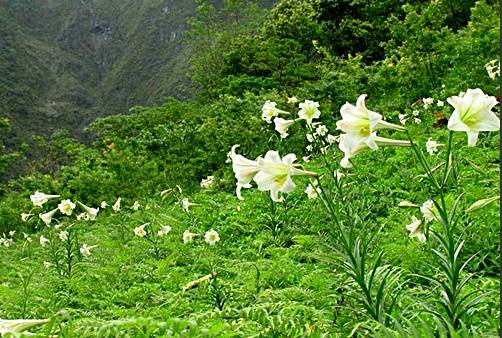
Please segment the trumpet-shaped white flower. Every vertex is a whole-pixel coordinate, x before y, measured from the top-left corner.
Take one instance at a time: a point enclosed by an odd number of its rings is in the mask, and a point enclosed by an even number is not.
[[[356,144],[350,139],[351,135],[347,134],[340,135],[339,149],[344,152],[345,157],[341,160],[340,165],[344,168],[351,168],[352,164],[350,163],[350,159],[360,152],[368,147],[367,143],[362,143]],[[374,138],[375,144],[378,146],[410,146],[410,142],[402,140],[396,140],[379,137],[375,135]]]
[[[251,188],[251,182],[260,169],[257,161],[253,161],[248,159],[243,156],[236,153],[235,150],[240,145],[234,145],[231,150],[232,167],[237,183],[236,194],[239,200],[243,200],[241,193],[241,188]]]
[[[58,204],[58,208],[62,214],[68,215],[68,216],[72,214],[73,210],[75,207],[76,206],[71,200],[67,199],[62,201]]]
[[[391,129],[403,131],[405,128],[383,121],[382,116],[378,113],[368,110],[365,105],[366,94],[359,95],[359,97],[355,106],[347,102],[341,107],[340,112],[342,117],[343,118],[336,123],[338,129],[346,133],[350,137],[346,137],[345,142],[351,142],[350,147],[355,147],[361,143],[365,143],[369,148],[374,149],[378,148],[375,142],[376,131],[380,129]]]
[[[102,201],[100,205],[101,209],[104,209],[109,206],[107,202],[106,201]]]
[[[440,144],[430,138],[429,138],[427,142],[426,143],[426,148],[427,152],[431,155],[435,155],[433,154],[438,151],[438,146],[443,146],[443,144]]]
[[[184,211],[188,213],[191,206],[199,205],[200,204],[192,203],[187,199],[189,198],[183,198],[181,202],[182,207]]]
[[[434,99],[429,97],[430,98],[423,98],[422,101],[425,109],[429,108],[433,103],[434,101]]]
[[[333,144],[337,142],[339,142],[340,138],[339,136],[336,136],[329,134],[326,139],[326,140],[329,144]]]
[[[220,239],[219,234],[214,230],[212,229],[205,233],[205,241],[210,245],[215,245],[216,243],[216,242],[220,241]]]
[[[295,185],[291,178],[293,176],[301,175],[316,176],[316,173],[302,170],[295,167],[293,163],[296,159],[296,155],[292,154],[288,154],[281,159],[279,152],[270,150],[267,153],[264,158],[259,158],[257,162],[260,170],[253,179],[257,183],[259,191],[270,191],[270,195],[273,201],[278,202],[282,201],[282,197],[279,197],[279,192],[288,193],[295,189]]]
[[[307,141],[310,143],[314,142],[314,135],[313,135],[309,133],[307,134],[306,135]]]
[[[437,103],[436,103],[438,107],[443,107],[444,106],[444,102],[440,100],[437,100]]]
[[[313,151],[313,145],[309,144],[311,145],[307,145],[306,147],[306,151],[311,152]]]
[[[139,209],[141,206],[139,202],[137,201],[135,201],[131,207],[131,209],[135,210],[135,211]]]
[[[214,176],[207,176],[206,178],[201,180],[200,185],[201,187],[206,189],[210,187],[214,182]]]
[[[41,246],[44,247],[49,243],[49,240],[45,237],[42,235],[41,234],[39,241]]]
[[[172,229],[170,226],[166,226],[162,225],[161,224],[160,229],[157,234],[159,236],[163,236],[169,233]]]
[[[23,237],[27,242],[31,243],[32,241],[31,237],[29,237],[29,235],[23,232]]]
[[[185,230],[183,234],[183,240],[184,244],[185,244],[189,243],[193,241],[194,236],[196,236],[196,234],[195,233],[191,233],[189,230]]]
[[[324,136],[328,133],[328,129],[327,128],[325,125],[319,125],[316,129],[316,134],[320,136]]]
[[[419,208],[419,206],[408,201],[404,200],[400,202],[399,202],[398,206],[401,207],[418,208]]]
[[[90,250],[98,246],[96,245],[92,246],[88,246],[88,245],[84,243],[80,249],[80,253],[85,257],[90,256],[91,253]]]
[[[294,124],[295,120],[286,120],[282,118],[278,117],[274,119],[275,129],[279,134],[280,134],[281,138],[285,138],[289,135],[287,131],[288,131],[289,127]]]
[[[50,199],[57,198],[61,196],[59,195],[50,195],[36,191],[35,193],[30,196],[30,200],[31,200],[34,206],[40,207],[44,204]]]
[[[268,124],[272,123],[272,119],[280,114],[289,114],[289,112],[284,111],[277,108],[276,106],[276,102],[274,102],[267,100],[263,106],[262,109],[262,120],[266,121]]]
[[[29,218],[33,215],[30,213],[22,213],[21,216],[22,221],[25,222],[29,220]]]
[[[83,220],[87,220],[89,219],[89,215],[85,212],[81,213],[76,216],[77,220],[78,221]]]
[[[492,60],[485,65],[485,68],[487,72],[489,77],[493,80],[498,76],[500,76],[500,63],[498,59],[493,59],[495,60]]]
[[[410,233],[409,237],[411,238],[416,237],[420,242],[424,242],[426,241],[426,237],[425,236],[421,231],[421,220],[418,219],[414,216],[412,216],[412,223],[406,225],[407,230],[411,232]]]
[[[59,236],[59,237],[61,241],[65,241],[68,240],[69,233],[67,232],[69,231],[60,231]]]
[[[304,191],[309,199],[314,199],[318,198],[321,192],[319,188],[314,184],[309,184]]]
[[[447,98],[447,102],[455,108],[455,109],[448,122],[448,129],[455,131],[463,131],[467,132],[468,140],[468,146],[475,146],[477,142],[479,132],[484,131],[496,131],[500,129],[500,120],[491,109],[499,102],[494,96],[489,96],[483,93],[481,89],[477,88],[475,89],[468,89],[464,96],[454,96]]]
[[[420,207],[420,211],[422,212],[425,222],[427,223],[434,220],[439,220],[438,210],[437,209],[432,200],[427,200],[429,201],[424,202],[422,206]]]
[[[288,97],[287,102],[293,104],[297,103],[298,102],[298,98],[295,96],[291,96],[293,97]]]
[[[134,234],[139,237],[143,237],[146,236],[147,233],[146,232],[145,227],[149,225],[151,223],[146,223],[142,225],[135,228],[134,230]]]
[[[300,111],[299,111],[298,115],[300,119],[304,119],[310,126],[312,123],[313,119],[316,119],[320,117],[321,113],[319,109],[319,103],[314,101],[306,100],[304,102],[299,104]]]
[[[92,208],[87,206],[80,202],[77,202],[84,208],[86,216],[85,219],[90,220],[95,220],[99,211],[99,208]]]
[[[472,212],[485,207],[486,206],[496,201],[500,201],[500,195],[498,196],[496,196],[489,198],[482,199],[475,202],[468,208],[466,210],[467,213]]]
[[[19,319],[15,320],[0,320],[0,337],[8,334],[14,337],[22,336],[35,335],[27,331],[30,327],[38,326],[50,322],[49,319]]]
[[[48,212],[43,214],[39,214],[40,219],[44,222],[46,226],[50,226],[51,221],[55,214],[59,209],[57,208],[54,209]]]
[[[415,124],[419,124],[423,121],[421,119],[416,117],[415,119],[414,117],[414,122]]]
[[[116,212],[120,211],[121,205],[121,198],[119,197],[116,201],[112,207],[112,209]]]
[[[398,117],[399,121],[402,125],[406,125],[407,119],[407,118],[406,114],[398,114]]]

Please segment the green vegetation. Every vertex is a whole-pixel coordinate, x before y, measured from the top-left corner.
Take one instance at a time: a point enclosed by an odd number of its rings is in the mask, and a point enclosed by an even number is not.
[[[281,0],[266,10],[249,1],[232,0],[216,7],[209,1],[196,1],[196,14],[190,21],[193,31],[185,38],[192,52],[190,74],[198,95],[196,100],[167,99],[162,105],[152,107],[134,106],[125,114],[98,119],[89,128],[97,137],[92,146],[83,145],[64,132],[37,139],[31,151],[46,154],[29,166],[29,173],[0,186],[0,295],[0,319],[49,318],[50,322],[28,330],[44,335],[57,334],[62,337],[170,336],[207,337],[497,337],[499,324],[499,205],[493,201],[477,211],[465,212],[474,202],[499,195],[499,133],[481,132],[475,147],[468,147],[465,132],[450,132],[446,125],[454,109],[446,99],[477,87],[490,96],[498,96],[500,76],[487,72],[486,63],[499,58],[499,3],[444,0],[429,2],[329,0]],[[378,131],[381,137],[414,141],[415,147],[381,147],[376,151],[365,150],[351,158],[353,168],[342,168],[340,146],[302,121],[295,121],[284,140],[260,115],[266,100],[276,102],[278,108],[291,113],[280,117],[297,119],[298,104],[309,99],[320,103],[320,122],[335,136],[341,107],[347,102],[353,105],[361,94],[368,94],[365,106],[396,126],[405,121],[407,131]],[[227,155],[234,144],[238,153],[251,160],[277,149],[281,157],[294,152],[303,169],[323,175],[318,179],[295,175],[296,189],[277,204],[263,190],[242,189],[243,202],[235,196],[236,179]],[[70,217],[56,211],[48,227],[38,215],[53,210],[66,198],[77,204]],[[432,220],[427,222],[422,209],[398,207],[403,200],[419,206],[434,199]],[[61,195],[36,208],[29,199],[35,191]],[[123,81],[142,79],[124,60],[120,67]],[[409,236],[412,217],[418,217],[425,242]],[[213,228],[221,239],[212,245],[203,236]],[[78,201],[100,209],[95,220],[91,216]],[[427,140],[438,141],[437,153],[425,151]],[[147,91],[158,81],[152,77],[139,90]],[[310,184],[317,198],[308,198],[304,190]],[[214,182],[201,188],[200,181],[214,175]],[[0,152],[0,171],[9,165]],[[140,53],[129,60],[142,64]],[[120,196],[122,206],[111,208]],[[186,231],[197,235],[190,242]],[[308,134],[317,134],[310,143]],[[345,174],[340,179],[334,169]],[[283,175],[273,182],[284,182]]]

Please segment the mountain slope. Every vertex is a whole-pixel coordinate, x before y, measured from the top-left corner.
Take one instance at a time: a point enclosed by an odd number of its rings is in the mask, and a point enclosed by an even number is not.
[[[195,3],[191,1],[161,0],[52,0],[41,3],[26,0],[16,1],[0,1],[0,114],[5,115],[11,119],[17,139],[22,135],[37,133],[48,134],[62,127],[70,129],[74,135],[80,135],[82,128],[97,117],[123,112],[132,105],[160,103],[166,95],[185,97],[191,93],[184,84],[189,84],[185,74],[186,58],[183,54],[184,49],[181,39],[182,32],[187,28],[186,19],[195,12]]]

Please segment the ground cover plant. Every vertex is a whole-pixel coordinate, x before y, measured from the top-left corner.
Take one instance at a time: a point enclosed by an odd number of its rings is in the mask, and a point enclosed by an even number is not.
[[[499,273],[499,83],[500,79],[498,5],[486,0],[455,7],[455,1],[414,2],[384,1],[381,8],[370,2],[342,1],[282,1],[264,13],[242,1],[228,1],[219,12],[210,2],[198,1],[199,11],[191,24],[210,28],[215,40],[194,53],[192,75],[201,90],[197,101],[180,101],[170,98],[160,107],[133,107],[128,114],[99,119],[91,127],[98,139],[89,148],[60,133],[38,143],[48,156],[32,166],[34,172],[3,184],[0,197],[0,336],[119,337],[495,337],[499,335],[500,286]],[[204,31],[194,29],[191,40],[202,44]],[[371,43],[355,46],[348,41],[371,38]],[[0,160],[7,165],[14,154],[1,154]],[[373,18],[372,13],[388,13],[387,20]],[[211,68],[203,69],[203,59],[210,58]],[[334,45],[341,36],[345,44]]]

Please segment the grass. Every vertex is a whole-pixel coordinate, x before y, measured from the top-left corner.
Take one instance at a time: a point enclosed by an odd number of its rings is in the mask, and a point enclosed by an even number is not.
[[[185,213],[172,194],[163,201],[157,192],[147,199],[139,201],[142,207],[136,211],[127,208],[134,203],[125,196],[122,210],[116,214],[109,208],[101,211],[96,221],[81,222],[81,243],[97,245],[76,269],[76,274],[70,279],[61,278],[50,268],[46,270],[47,251],[38,244],[39,233],[32,235],[33,243],[25,243],[20,233],[11,247],[0,247],[0,318],[52,318],[54,323],[40,330],[44,335],[51,329],[64,337],[120,336],[144,337],[170,335],[229,337],[263,336],[268,337],[319,336],[377,335],[375,329],[358,306],[350,280],[336,260],[336,234],[319,200],[309,200],[302,191],[307,181],[297,180],[298,188],[272,212],[267,194],[254,189],[242,191],[246,201],[240,202],[228,188],[229,177],[220,177],[212,188],[188,196],[191,202],[198,204]],[[432,197],[415,167],[410,149],[384,149],[377,152],[363,152],[354,159],[355,167],[343,180],[365,228],[359,230],[378,234],[371,253],[383,249],[385,263],[397,268],[400,273],[401,292],[395,317],[420,318],[431,322],[415,299],[434,300],[437,296],[429,284],[413,274],[435,272],[429,245],[409,238],[405,226],[416,212],[398,208],[397,204],[403,199],[419,204]],[[478,253],[467,269],[477,276],[469,282],[468,289],[498,293],[500,284],[498,276],[498,205],[491,205],[468,217],[461,237],[466,240],[464,255]],[[453,193],[467,192],[461,205],[466,207],[476,200],[498,194],[497,134],[484,134],[477,148],[461,147],[462,178]],[[471,324],[486,336],[497,335],[499,301],[494,295],[470,314]],[[133,228],[149,221],[153,227],[170,224],[172,231],[160,239],[157,252],[147,239],[134,236]],[[203,233],[214,228],[222,238],[213,247],[204,242]],[[183,285],[212,273],[214,277],[184,292]],[[182,235],[186,229],[198,234],[193,243],[183,244]],[[465,134],[455,134],[455,144],[465,145]],[[432,136],[440,142],[446,131],[436,130]],[[320,164],[314,161],[306,165],[314,171],[320,170]],[[421,126],[415,132],[420,135]]]

